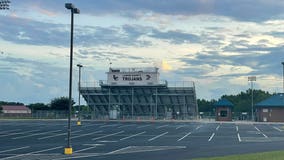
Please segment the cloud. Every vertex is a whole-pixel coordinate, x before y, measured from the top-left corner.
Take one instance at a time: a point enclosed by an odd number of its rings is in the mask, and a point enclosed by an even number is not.
[[[82,26],[75,26],[74,35],[74,45],[87,47],[94,46],[106,45],[115,46],[128,46],[145,47],[153,45],[151,41],[145,39],[142,37],[151,37],[157,39],[161,39],[169,42],[174,44],[189,43],[198,43],[200,40],[198,36],[179,30],[170,30],[162,32],[153,27],[149,27],[138,25],[124,25],[120,27],[116,27]],[[20,44],[39,45],[52,46],[65,47],[69,47],[69,38],[70,36],[69,25],[46,23],[19,18],[14,18],[2,17],[3,23],[0,24],[1,29],[0,33],[0,37],[5,40]]]
[[[157,30],[153,30],[151,35],[149,36],[152,37],[160,39],[167,40],[171,43],[175,44],[190,43],[196,43],[200,42],[200,41],[199,37],[193,34],[188,33],[184,33],[184,32],[179,30],[163,32]]]
[[[105,28],[106,27],[98,27],[87,26],[77,29],[77,35],[76,39],[77,39],[79,43],[84,44],[82,43],[87,44],[84,46],[97,45],[101,45],[122,46],[132,46],[141,47],[151,45],[151,42],[140,39],[140,37],[146,34],[148,34],[147,33],[149,29],[145,27],[141,26],[136,26],[124,25],[120,27],[113,26]]]
[[[1,68],[0,73],[6,76],[5,78],[0,80],[2,88],[6,92],[1,92],[0,96],[2,100],[15,101],[19,101],[24,103],[39,102],[49,102],[53,97],[63,96],[67,95],[67,90],[68,74],[68,69],[66,68],[57,67],[56,65],[22,58],[14,58],[8,56],[0,59],[0,64],[5,64],[6,68]],[[48,91],[53,90],[53,88],[57,88],[58,92],[50,92]],[[76,82],[75,80],[73,86],[75,86]]]
[[[0,23],[0,29],[1,27],[0,36],[1,38],[7,41],[10,41],[16,43],[23,44],[44,45],[63,46],[67,46],[69,41],[68,40],[68,32],[69,32],[66,25],[53,24],[34,21],[27,19],[18,18],[14,17],[9,17],[1,16],[1,19],[2,23]]]
[[[223,64],[219,64],[221,65],[215,66],[216,67],[212,68],[212,71],[207,74],[203,75],[206,76],[210,76],[214,77],[215,76],[217,77],[227,75],[234,75],[247,74],[252,72],[253,71],[250,67],[244,66],[229,65]]]
[[[85,12],[95,14],[103,14],[127,12],[134,13],[138,11],[151,12],[163,14],[168,15],[184,15],[188,16],[197,15],[216,15],[230,17],[237,20],[244,21],[265,21],[271,18],[283,16],[283,10],[284,2],[277,0],[240,0],[236,1],[228,0],[201,0],[197,1],[179,0],[171,1],[173,0],[164,0],[162,4],[152,0],[133,0],[129,1],[119,0],[98,0],[93,6],[91,1],[85,1],[84,0],[85,4],[80,4],[85,7]],[[137,15],[133,16],[137,18]],[[84,5],[88,4],[88,6]]]
[[[54,17],[58,14],[56,12],[49,10],[45,9],[47,8],[41,8],[44,6],[39,6],[38,4],[35,4],[31,5],[31,7],[32,9],[37,11],[42,14],[50,17]]]
[[[229,0],[174,0],[176,1],[169,0],[165,0],[161,3],[151,0],[133,0],[129,1],[121,0],[96,0],[96,3],[92,0],[86,0],[82,1],[78,0],[71,1],[81,10],[81,14],[86,14],[99,16],[112,14],[128,16],[131,18],[136,19],[140,17],[144,17],[144,15],[139,13],[148,13],[170,15],[196,16],[197,15],[213,15],[229,17],[236,20],[241,21],[246,21],[261,22],[266,21],[270,19],[278,19],[283,17],[283,12],[284,2],[277,0],[239,0],[235,1]],[[64,6],[65,0],[39,1],[28,0],[22,1],[18,1],[14,2],[14,3],[28,9],[35,5],[39,12],[48,15],[52,15],[59,12],[66,13]],[[13,4],[12,2],[11,8],[13,8]]]

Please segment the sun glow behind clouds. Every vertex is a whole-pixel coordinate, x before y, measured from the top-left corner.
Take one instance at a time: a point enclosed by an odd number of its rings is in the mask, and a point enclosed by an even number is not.
[[[170,66],[166,60],[162,60],[161,67],[163,71],[171,71],[173,68],[171,65]]]

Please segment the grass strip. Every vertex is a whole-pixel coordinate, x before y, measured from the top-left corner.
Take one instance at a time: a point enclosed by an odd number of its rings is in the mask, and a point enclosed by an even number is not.
[[[246,154],[234,155],[218,157],[206,158],[202,158],[192,159],[195,160],[283,160],[284,158],[284,151],[273,151],[271,152],[266,152],[258,153]]]

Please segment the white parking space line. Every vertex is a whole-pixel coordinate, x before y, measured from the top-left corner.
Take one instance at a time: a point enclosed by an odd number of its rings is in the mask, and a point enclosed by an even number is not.
[[[118,141],[113,141],[105,140],[101,140],[103,141],[98,141],[96,142],[103,143],[116,143]]]
[[[101,126],[106,124],[107,123],[103,123],[101,124],[92,124],[84,125],[81,127],[85,127],[96,126]]]
[[[255,126],[254,126],[257,131],[260,132],[262,132]]]
[[[82,144],[85,146],[104,146],[106,144],[99,144],[95,143],[97,144]]]
[[[202,126],[200,126],[202,125],[198,126],[194,129],[196,130],[200,129]]]
[[[237,134],[239,142],[241,142],[242,141],[239,133]]]
[[[92,146],[90,147],[79,150],[78,150],[73,153],[76,153],[88,150],[95,148],[98,146],[104,146],[104,144],[82,144],[86,146]]]
[[[31,152],[29,153],[21,154],[13,156],[3,158],[0,160],[14,159],[15,158],[24,156],[33,154],[40,153],[48,151],[53,150],[60,148],[62,148],[62,146],[58,146],[60,147],[56,147],[42,150],[38,151]]]
[[[142,128],[150,126],[150,124],[148,125],[143,125],[136,128]]]
[[[175,128],[178,129],[186,126],[183,125],[179,126]]]
[[[169,132],[165,132],[161,134],[154,137],[150,139],[148,139],[148,141],[152,141],[162,136],[167,134]]]
[[[141,135],[142,134],[146,133],[146,131],[142,132],[141,132],[127,137],[119,139],[122,140],[129,139],[130,138]]]
[[[105,135],[100,137],[94,138],[91,140],[96,140],[108,137],[122,133],[124,133],[124,131],[119,131],[121,132],[112,133],[114,134]]]
[[[29,154],[33,154],[40,153],[48,151],[57,149],[62,148],[64,147],[62,146],[57,146],[59,147],[55,147],[47,149],[42,150],[29,153]]]
[[[176,141],[180,141],[185,138],[191,134],[191,132],[187,133],[186,135]]]
[[[99,128],[112,127],[119,126],[119,124],[112,124],[110,125],[104,125],[99,127]]]
[[[156,127],[156,129],[160,129],[161,128],[169,126],[167,125],[164,125]]]
[[[274,126],[273,128],[280,132],[281,132],[284,131],[279,128]]]
[[[80,150],[75,151],[72,153],[76,153],[88,150],[95,148],[96,148],[96,146],[92,146],[92,147],[85,148]]]
[[[29,137],[40,135],[46,134],[59,132],[63,130],[56,130],[54,131],[45,132],[32,134],[29,135],[16,137],[12,138],[13,139],[19,139]]]
[[[45,136],[45,137],[38,138],[38,140],[46,139],[56,137],[64,135],[68,135],[65,133],[62,133],[58,134],[49,136]],[[71,133],[75,133],[82,132],[82,130],[77,130],[79,131],[74,131]]]
[[[23,149],[30,148],[30,146],[25,146],[23,147],[22,147],[11,149],[0,151],[0,153],[3,153],[13,151],[19,150]]]
[[[236,130],[238,133],[239,129],[238,126],[236,126]]]
[[[128,127],[133,126],[137,126],[135,124],[132,124],[128,125],[124,125],[117,127],[120,128]]]
[[[97,133],[99,133],[104,132],[100,130],[100,131],[93,132],[85,134],[83,134],[76,136],[71,137],[71,139],[73,139],[85,136],[91,135]]]
[[[113,154],[120,151],[127,150],[129,148],[131,148],[131,146],[129,146],[127,147],[115,150],[111,152],[107,153],[107,156],[109,154]]]
[[[220,126],[219,124],[216,128],[216,131],[218,131],[220,127]]]
[[[215,135],[215,133],[212,133],[212,134],[208,140],[209,143],[211,140],[212,140]]]
[[[31,131],[22,132],[10,133],[5,135],[1,135],[0,137],[12,136],[13,135],[25,134],[33,132],[39,131],[41,130],[29,130]]]
[[[268,138],[268,136],[263,133],[261,134],[266,138]]]
[[[1,131],[0,134],[5,134],[6,133],[18,131],[23,130],[21,129],[13,129],[15,130],[11,130]]]
[[[268,138],[268,136],[264,134],[264,133],[259,130],[261,129],[258,129],[255,125],[255,129],[260,133],[266,138]]]

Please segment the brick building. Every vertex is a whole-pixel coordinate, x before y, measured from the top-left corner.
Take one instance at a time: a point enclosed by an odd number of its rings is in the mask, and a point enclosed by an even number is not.
[[[256,120],[260,122],[284,122],[284,94],[282,93],[278,93],[260,102],[255,105],[256,111]]]
[[[216,121],[232,121],[232,112],[233,104],[228,100],[224,98],[222,99],[221,99],[214,104],[216,117]]]

